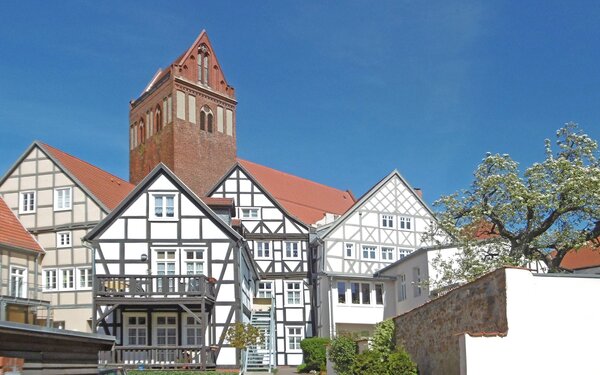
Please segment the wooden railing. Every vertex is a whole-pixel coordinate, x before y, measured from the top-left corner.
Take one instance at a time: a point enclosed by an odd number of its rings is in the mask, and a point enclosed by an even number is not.
[[[213,299],[216,297],[214,281],[214,279],[210,279],[203,275],[127,275],[111,276],[97,275],[95,281],[95,293],[97,297],[203,297],[208,297]]]
[[[186,368],[203,369],[210,368],[215,366],[215,352],[208,347],[190,346],[118,346],[110,351],[99,351],[99,364],[102,366],[117,366],[121,365],[138,367],[143,366],[147,368]]]

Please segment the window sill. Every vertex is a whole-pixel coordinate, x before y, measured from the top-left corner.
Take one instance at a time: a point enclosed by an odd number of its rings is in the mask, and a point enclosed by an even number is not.
[[[66,208],[60,208],[60,209],[55,207],[53,210],[54,210],[54,212],[70,211],[72,210],[72,207]]]

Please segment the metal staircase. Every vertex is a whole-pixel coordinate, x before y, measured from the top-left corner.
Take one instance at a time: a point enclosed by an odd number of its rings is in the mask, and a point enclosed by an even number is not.
[[[259,329],[263,334],[264,340],[262,344],[249,346],[246,351],[244,367],[244,373],[259,372],[271,373],[275,366],[275,315],[274,300],[268,299],[270,305],[265,303],[264,298],[260,299],[256,298],[254,304],[255,308],[252,312],[251,317],[251,325]]]

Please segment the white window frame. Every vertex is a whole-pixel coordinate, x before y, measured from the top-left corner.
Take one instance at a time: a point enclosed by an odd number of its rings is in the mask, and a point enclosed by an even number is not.
[[[298,306],[302,305],[303,301],[303,296],[302,298],[303,290],[302,281],[285,281],[285,306]],[[299,289],[289,287],[293,284],[298,284]],[[290,303],[290,294],[292,298]],[[295,297],[297,293],[297,298]]]
[[[28,214],[35,213],[37,208],[37,195],[36,191],[24,191],[19,193],[19,213],[22,214]],[[27,206],[24,203],[24,196],[31,194],[31,198],[33,202],[32,204],[28,202]],[[28,207],[32,205],[33,206],[31,209]]]
[[[393,229],[394,227],[394,215],[388,214],[382,214],[381,217],[381,227],[384,228],[389,229]]]
[[[179,221],[179,196],[178,192],[151,192],[149,198],[149,211],[148,216],[151,221]],[[167,214],[167,206],[165,197],[173,196],[173,216],[168,218]],[[162,197],[162,216],[156,216],[156,197]]]
[[[187,275],[206,275],[205,249],[201,248],[194,249],[190,248],[184,248],[181,252],[183,259],[182,261],[185,267],[182,271]],[[189,264],[193,264],[192,268],[194,272],[190,273],[188,266]],[[197,266],[201,264],[202,272],[198,273]],[[188,258],[188,254],[192,254],[192,258]],[[198,252],[200,256],[198,259]]]
[[[14,297],[23,298],[27,298],[27,279],[28,275],[27,268],[25,267],[11,265],[9,269],[9,294]],[[20,285],[15,286],[18,288],[13,291],[14,284],[19,278]],[[20,271],[20,273],[12,273],[15,271]]]
[[[301,251],[302,251],[300,242],[298,241],[284,241],[284,259],[301,259]],[[296,249],[297,255],[293,257],[294,248],[293,250],[293,245],[296,245]],[[288,252],[288,246],[289,248],[289,255]]]
[[[59,270],[55,268],[51,269],[44,269],[43,272],[43,290],[46,291],[55,291],[59,289]],[[48,276],[49,272],[54,274],[53,280],[54,278],[54,287],[48,287]]]
[[[413,295],[416,299],[416,297],[420,297],[422,294],[421,282],[422,278],[421,277],[421,271],[419,267],[413,267]]]
[[[349,303],[348,292],[349,289],[347,285],[348,284],[350,284],[343,280],[339,280],[336,282],[337,298],[337,304],[340,305],[346,305]],[[342,284],[344,288],[344,290],[343,294],[340,294],[340,284]],[[339,300],[340,295],[344,295],[344,302],[340,302]]]
[[[260,281],[258,282],[257,293],[257,297],[260,298],[272,298],[274,294],[273,291],[273,281]],[[268,285],[270,287],[265,287]]]
[[[178,255],[180,252],[179,248],[171,247],[152,248],[153,253],[152,270],[152,275],[158,275],[158,263],[165,263],[164,276],[173,276],[179,274],[179,262],[180,260]],[[168,285],[162,285],[163,278],[159,278],[154,282],[156,283],[154,286],[156,291],[160,290],[164,292],[169,291],[173,291],[178,287],[175,284],[175,278],[167,278],[166,283],[167,281]],[[173,273],[169,273],[169,270],[166,263],[174,263]],[[165,257],[160,260],[158,256],[160,252],[165,252]],[[171,253],[170,252],[174,253],[172,258],[168,258],[167,253]]]
[[[73,191],[72,187],[61,187],[54,189],[54,211],[67,211],[72,209],[73,195]],[[67,203],[66,198],[65,192],[68,192],[68,196],[69,198]],[[60,197],[62,191],[62,201]]]
[[[399,229],[404,230],[412,230],[413,227],[412,222],[412,217],[403,216],[399,218]]]
[[[411,249],[399,248],[398,251],[398,260],[402,259],[410,254],[412,251]]]
[[[300,343],[304,337],[304,327],[300,326],[286,326],[286,351],[295,353],[298,352],[302,352],[302,349],[300,347]],[[292,337],[294,339],[293,347],[292,348],[291,341]],[[294,330],[293,334],[289,331],[293,329]]]
[[[145,343],[142,344],[136,343],[136,345],[141,345],[143,346],[148,345],[148,314],[139,312],[135,313],[123,312],[123,345],[134,345],[129,342],[129,329],[136,329],[136,341],[139,339],[138,330],[143,329],[145,330]],[[145,324],[138,324],[137,319],[141,317],[145,318]],[[134,317],[136,318],[136,324],[129,324],[129,318]]]
[[[361,259],[368,260],[377,260],[377,246],[373,245],[362,245],[361,250]]]
[[[71,247],[72,245],[72,233],[69,231],[62,231],[56,233],[56,247],[58,248],[62,248]],[[63,240],[63,235],[65,239],[65,241],[63,241]]]
[[[398,276],[398,302],[401,302],[406,300],[407,299],[406,282],[406,276],[405,274],[401,274],[399,275]]]
[[[395,257],[394,258],[395,252],[395,247],[383,246],[381,248],[381,261],[393,262]]]
[[[93,281],[93,275],[92,268],[90,267],[79,267],[81,268],[77,268],[77,289],[80,290],[88,290],[92,289]],[[82,287],[81,280],[82,282],[82,277],[83,276],[84,284]]]
[[[68,268],[60,268],[59,271],[59,290],[63,291],[74,290],[76,289],[77,282],[75,268],[70,267]],[[72,286],[64,286],[65,274],[65,272],[69,272],[67,271],[71,271],[72,281]]]
[[[272,249],[271,242],[269,241],[256,241],[254,245],[255,245],[254,258],[259,259],[272,259]],[[265,243],[266,244],[268,248],[266,250],[264,247]]]
[[[185,346],[197,346],[201,345],[201,323],[197,322],[193,316],[187,312],[182,315],[182,344]],[[196,334],[194,338],[196,342],[192,344],[188,343],[188,329],[193,329],[196,331]],[[195,312],[196,316],[197,316],[202,320],[201,312]],[[192,324],[188,323],[188,318],[193,320]],[[200,333],[198,336],[197,331],[200,328]]]
[[[164,344],[158,344],[158,329],[160,328],[171,329],[175,328],[175,345],[177,345],[179,333],[178,330],[178,315],[180,314],[174,313],[170,313],[163,312],[159,313],[152,313],[152,330],[153,344],[151,345],[158,346],[173,346],[173,344],[169,344],[168,342]],[[166,317],[166,323],[159,326],[158,321],[158,317]],[[175,318],[175,324],[168,323],[168,318]]]
[[[356,257],[355,248],[355,244],[353,243],[345,243],[344,246],[344,258],[351,259],[355,259]],[[348,254],[350,250],[350,255],[348,255]]]
[[[242,219],[251,220],[260,220],[261,218],[260,212],[260,208],[252,207],[244,207],[239,209],[240,211],[239,217]]]

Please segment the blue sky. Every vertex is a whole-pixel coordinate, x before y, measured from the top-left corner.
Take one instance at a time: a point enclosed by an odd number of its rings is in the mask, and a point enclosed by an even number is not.
[[[469,185],[473,170],[486,152],[508,153],[525,166],[543,158],[543,140],[568,121],[575,121],[596,140],[600,137],[600,7],[595,2],[397,1],[260,1],[181,1],[175,2],[143,1],[12,2],[3,5],[4,16],[0,28],[0,173],[4,173],[33,140],[39,139],[123,177],[128,177],[128,100],[137,97],[159,66],[163,68],[188,48],[202,29],[207,30],[229,84],[236,87],[238,156],[360,195],[395,168],[414,186],[423,188],[427,202]]]

